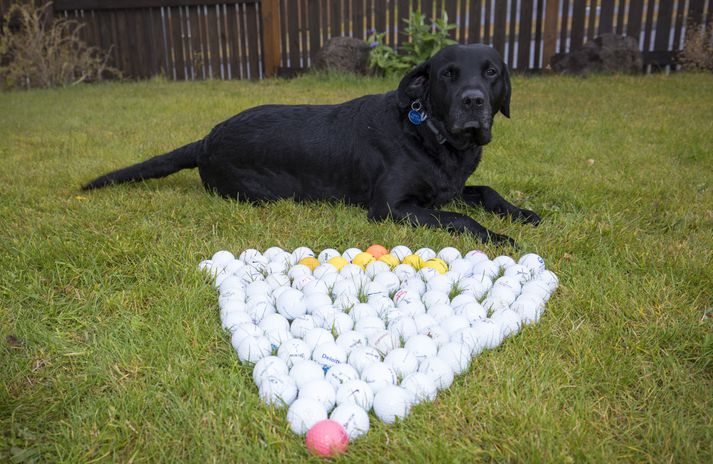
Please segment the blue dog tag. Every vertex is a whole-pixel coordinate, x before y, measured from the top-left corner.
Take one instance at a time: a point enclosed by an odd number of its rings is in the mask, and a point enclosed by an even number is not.
[[[411,109],[408,114],[409,121],[415,125],[420,125],[423,121],[423,119],[421,115],[418,111]]]

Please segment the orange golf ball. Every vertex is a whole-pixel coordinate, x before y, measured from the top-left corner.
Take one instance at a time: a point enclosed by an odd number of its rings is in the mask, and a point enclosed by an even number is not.
[[[312,257],[305,257],[299,261],[299,263],[308,267],[313,271],[321,264],[316,258]]]
[[[381,245],[377,244],[372,244],[372,245],[368,247],[365,251],[367,253],[371,254],[374,258],[378,260],[380,257],[388,253],[388,249],[387,249]]]

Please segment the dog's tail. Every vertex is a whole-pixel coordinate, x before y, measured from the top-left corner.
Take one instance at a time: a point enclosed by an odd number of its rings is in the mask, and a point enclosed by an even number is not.
[[[154,178],[162,178],[184,169],[193,168],[197,167],[197,160],[202,148],[203,141],[201,140],[189,144],[164,154],[152,158],[142,162],[107,174],[97,178],[81,187],[84,191],[103,187],[107,185],[131,182]]]

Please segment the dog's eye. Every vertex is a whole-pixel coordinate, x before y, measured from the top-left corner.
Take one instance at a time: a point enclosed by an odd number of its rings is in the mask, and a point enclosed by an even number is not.
[[[497,71],[495,68],[491,67],[486,70],[486,75],[490,77],[497,75]]]
[[[442,74],[443,77],[449,79],[455,78],[457,73],[455,69],[451,68],[447,68]]]

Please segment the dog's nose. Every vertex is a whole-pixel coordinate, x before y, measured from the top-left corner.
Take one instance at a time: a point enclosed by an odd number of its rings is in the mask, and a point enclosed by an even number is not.
[[[462,95],[462,103],[465,108],[470,109],[483,109],[485,102],[485,96],[483,92],[476,89],[466,90]]]

